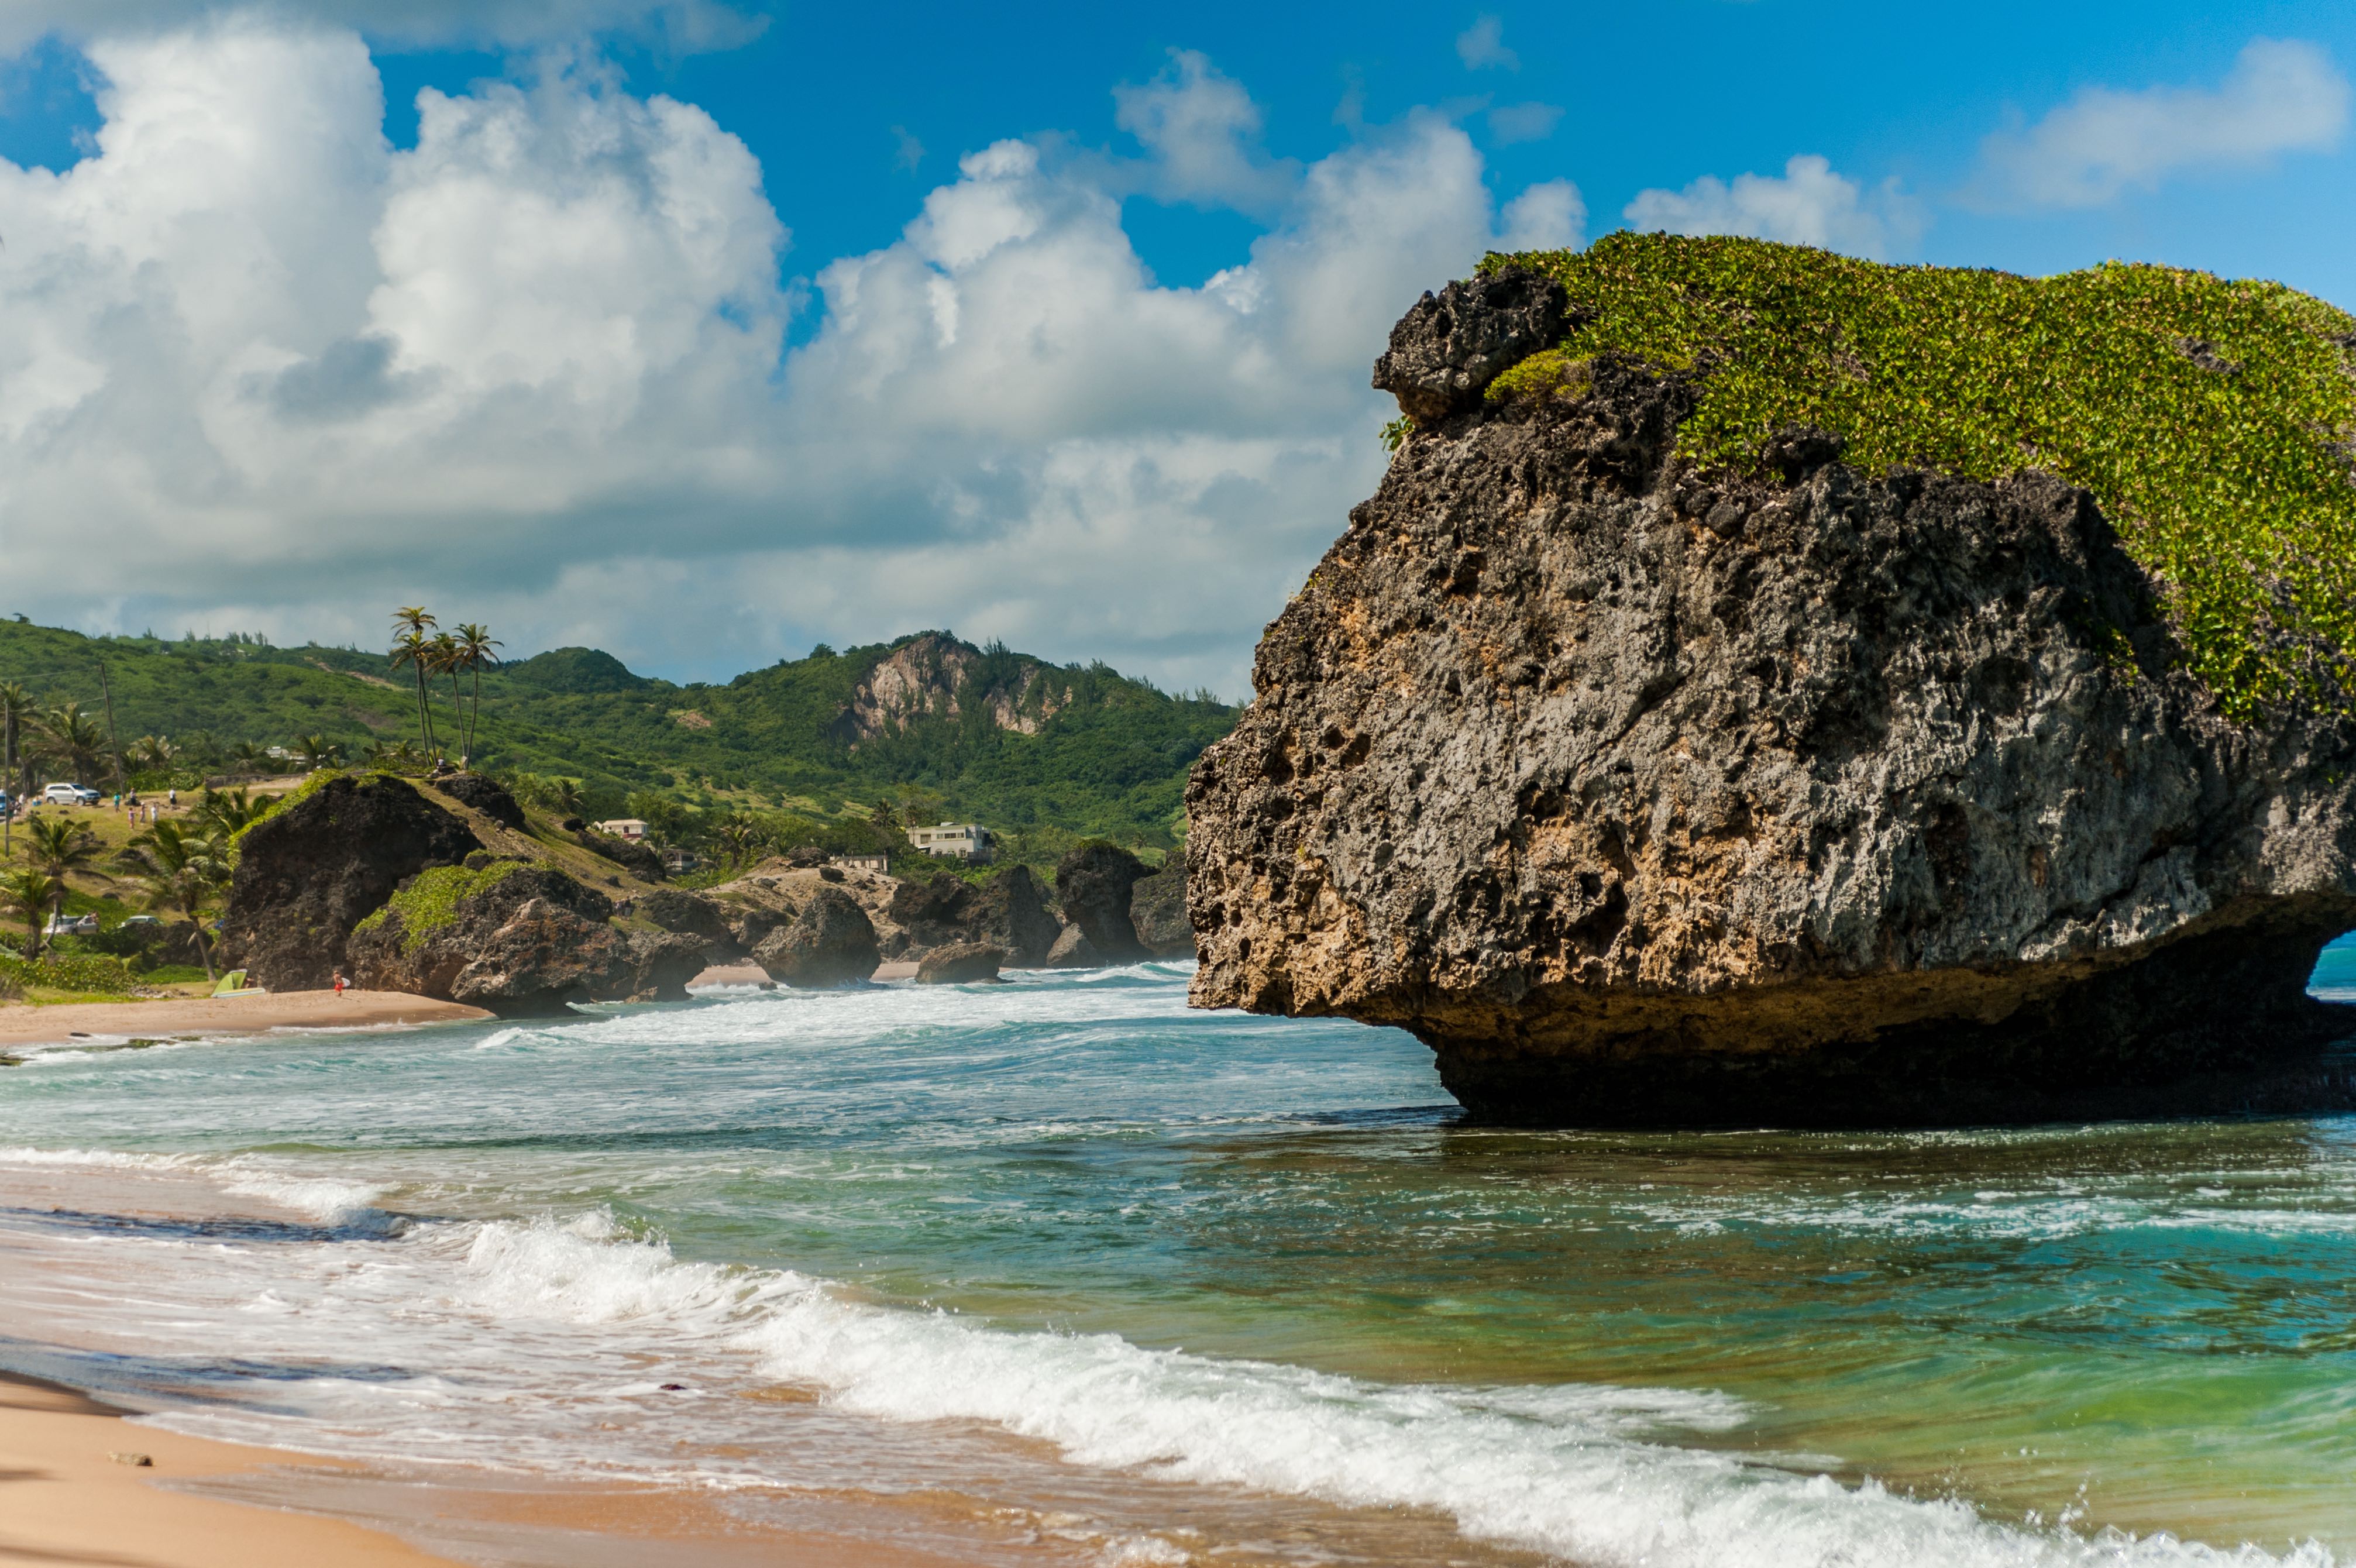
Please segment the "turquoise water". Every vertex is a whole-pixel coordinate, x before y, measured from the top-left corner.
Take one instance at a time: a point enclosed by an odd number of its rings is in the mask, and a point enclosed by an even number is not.
[[[2328,1119],[1872,1135],[1538,1133],[1461,1127],[1421,1046],[1390,1030],[1187,1012],[1183,970],[1151,967],[982,988],[753,993],[566,1023],[41,1054],[0,1082],[0,1362],[166,1399],[176,1425],[314,1448],[721,1485],[749,1500],[813,1490],[962,1499],[951,1533],[1022,1514],[1116,1560],[1677,1563],[2345,1562],[2356,1540],[2356,1121]],[[2317,988],[2356,987],[2356,948],[2327,951]]]

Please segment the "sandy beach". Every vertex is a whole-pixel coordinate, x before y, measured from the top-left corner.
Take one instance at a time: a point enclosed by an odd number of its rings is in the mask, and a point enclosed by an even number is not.
[[[191,1438],[125,1423],[123,1412],[57,1385],[0,1374],[0,1563],[100,1563],[159,1568],[305,1568],[329,1563],[357,1568],[416,1568],[453,1561],[430,1555],[381,1533],[337,1520],[281,1509],[244,1506],[169,1489],[155,1483],[243,1474],[287,1462],[293,1455]],[[142,1466],[115,1456],[140,1455],[151,1462]],[[331,1462],[305,1459],[302,1464],[333,1469]]]
[[[164,999],[127,1003],[0,1005],[0,1047],[67,1043],[79,1036],[95,1039],[167,1038],[252,1033],[274,1028],[377,1027],[474,1021],[493,1015],[478,1008],[397,992],[309,991],[254,993],[234,997]]]

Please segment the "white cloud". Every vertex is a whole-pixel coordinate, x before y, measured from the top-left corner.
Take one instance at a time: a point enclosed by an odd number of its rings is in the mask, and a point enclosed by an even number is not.
[[[1679,191],[1644,189],[1623,211],[1634,228],[1689,234],[1737,234],[1814,246],[1879,260],[1918,238],[1923,222],[1918,208],[1891,178],[1869,195],[1857,183],[1834,172],[1826,159],[1811,154],[1791,157],[1781,178],[1745,172],[1730,183],[1704,176]]]
[[[1487,117],[1492,134],[1497,142],[1504,145],[1539,140],[1551,135],[1564,111],[1559,107],[1540,102],[1526,102],[1517,104],[1498,106],[1488,111]]]
[[[2283,152],[2328,150],[2339,145],[2350,121],[2351,85],[2321,49],[2310,43],[2258,38],[2247,45],[2219,88],[2157,87],[2133,92],[2090,87],[2025,131],[1990,135],[1982,146],[1982,171],[1975,192],[1983,201],[2056,208],[2091,207],[2109,202],[2129,189],[2150,189],[2179,170],[2253,165]]]
[[[1164,199],[1266,213],[1281,205],[1298,181],[1298,166],[1271,159],[1260,145],[1261,113],[1241,85],[1222,74],[1198,51],[1172,49],[1171,67],[1151,83],[1116,87],[1117,124],[1148,148],[1147,188]]]
[[[462,45],[513,46],[576,40],[585,35],[620,31],[651,38],[675,55],[733,48],[761,34],[767,18],[745,13],[725,0],[273,0],[273,15],[294,23],[351,29],[399,46]],[[0,5],[0,56],[9,55],[49,33],[78,40],[186,28],[206,19],[218,20],[241,8],[236,0],[7,0]]]
[[[1494,211],[1479,152],[1443,116],[1419,113],[1299,169],[1242,158],[1284,215],[1237,263],[1196,289],[1156,286],[1119,224],[1124,173],[1045,141],[1005,141],[967,156],[889,246],[816,268],[824,319],[801,348],[782,347],[799,295],[777,276],[787,236],[747,148],[691,104],[629,96],[588,70],[422,99],[417,146],[391,148],[369,51],[350,31],[241,15],[89,47],[102,82],[97,154],[61,174],[0,164],[0,543],[9,610],[102,628],[249,628],[281,638],[380,639],[387,607],[423,600],[496,624],[512,649],[594,641],[653,668],[712,674],[929,624],[1238,693],[1254,638],[1383,468],[1367,369],[1404,306],[1501,244],[1569,242],[1584,219],[1573,188],[1553,181]],[[1173,189],[1235,189],[1237,165],[1200,156],[1205,145],[1255,149],[1248,98],[1182,59],[1164,86],[1220,95],[1136,110]]]
[[[1493,14],[1480,16],[1474,23],[1457,37],[1454,45],[1463,65],[1468,70],[1497,68],[1518,70],[1520,62],[1516,54],[1502,43],[1502,18]]]
[[[1584,243],[1585,207],[1577,187],[1568,180],[1558,179],[1529,187],[1504,208],[1501,249],[1515,251],[1580,248]]]

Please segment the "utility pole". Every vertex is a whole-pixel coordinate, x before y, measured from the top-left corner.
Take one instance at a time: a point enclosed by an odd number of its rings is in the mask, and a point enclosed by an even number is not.
[[[103,659],[98,661],[108,724],[110,746],[112,752],[116,783],[120,791],[126,784],[122,750],[119,744],[111,696],[111,689]]]

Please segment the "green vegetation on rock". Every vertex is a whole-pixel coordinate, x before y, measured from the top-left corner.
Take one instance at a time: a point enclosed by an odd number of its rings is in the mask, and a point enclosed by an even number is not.
[[[394,894],[388,903],[358,923],[355,933],[377,929],[393,914],[402,918],[402,954],[412,956],[434,933],[455,922],[459,903],[493,886],[530,863],[517,860],[493,861],[476,870],[463,865],[434,867],[419,874],[406,887]]]
[[[2029,468],[2051,473],[2094,494],[2132,556],[2161,584],[2192,671],[2238,719],[2285,703],[2356,713],[2356,317],[2282,285],[2150,265],[2115,263],[2040,279],[1983,270],[1883,265],[1757,240],[1613,233],[1584,251],[1489,256],[1483,271],[1515,263],[1559,278],[1569,294],[1571,325],[1563,343],[1510,368],[1489,390],[1494,400],[1578,393],[1587,362],[1607,353],[1695,378],[1697,406],[1679,432],[1678,452],[1705,469],[1758,471],[1771,438],[1792,427],[1817,427],[1846,438],[1845,462],[1870,475],[1922,467],[1988,482]]]

